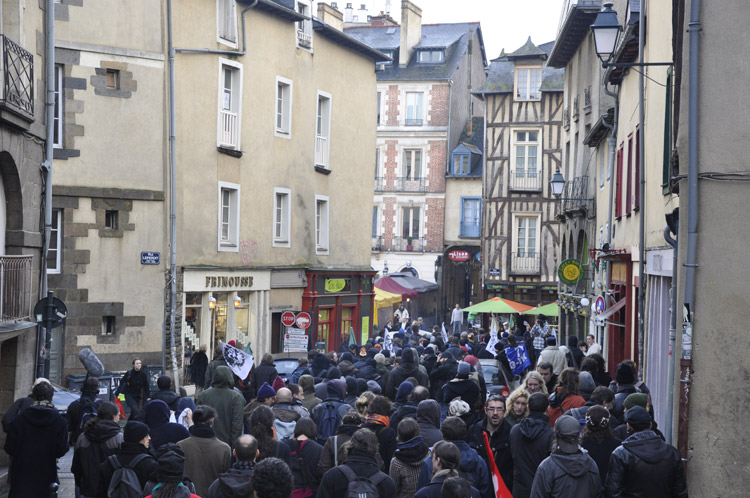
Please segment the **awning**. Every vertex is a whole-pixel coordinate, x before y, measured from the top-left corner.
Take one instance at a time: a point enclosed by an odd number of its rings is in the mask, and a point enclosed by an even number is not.
[[[416,299],[418,295],[418,291],[413,289],[408,288],[400,284],[392,278],[388,276],[384,276],[377,280],[374,285],[375,287],[386,291],[392,294],[397,294],[401,295],[403,299],[409,298]]]
[[[595,318],[602,321],[607,319],[616,312],[620,310],[624,306],[626,302],[626,297],[624,297],[618,301],[613,305],[602,313],[596,316]]]
[[[525,313],[528,314],[538,315],[542,314],[546,316],[550,316],[559,317],[559,306],[555,303],[551,303],[546,305],[536,307],[529,310]]]
[[[376,287],[374,289],[375,294],[374,303],[374,323],[378,323],[378,311],[381,309],[386,309],[390,310],[394,304],[400,303],[402,299],[402,295],[392,293]]]
[[[415,290],[418,292],[427,292],[440,289],[438,285],[434,283],[423,280],[413,276],[402,273],[389,275],[395,282],[404,287]]]

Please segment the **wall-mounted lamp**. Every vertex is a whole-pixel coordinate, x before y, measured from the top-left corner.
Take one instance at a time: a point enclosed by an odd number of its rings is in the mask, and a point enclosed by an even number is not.
[[[212,296],[210,296],[209,299],[209,309],[214,310],[216,307],[217,299]]]

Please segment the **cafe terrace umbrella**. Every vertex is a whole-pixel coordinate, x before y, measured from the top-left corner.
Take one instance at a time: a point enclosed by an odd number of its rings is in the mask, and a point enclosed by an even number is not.
[[[526,314],[533,315],[538,315],[542,314],[548,316],[559,317],[559,306],[555,303],[551,303],[549,304],[535,307],[527,311]]]
[[[533,307],[526,305],[514,301],[503,299],[499,297],[495,297],[488,300],[463,309],[462,311],[469,312],[495,313],[506,314],[525,313]]]

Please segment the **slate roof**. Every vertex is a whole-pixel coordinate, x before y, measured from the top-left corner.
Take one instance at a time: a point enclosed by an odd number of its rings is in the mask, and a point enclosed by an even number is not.
[[[512,93],[514,84],[515,62],[511,59],[512,53],[507,55],[503,55],[491,61],[485,83],[482,87],[473,92],[475,95],[503,93]],[[541,92],[562,92],[564,88],[564,69],[557,69],[550,67],[545,63],[543,66]],[[535,46],[537,49],[548,56],[554,45],[554,41]],[[527,47],[528,42],[523,48],[523,58],[529,58],[531,54],[531,49]],[[537,54],[541,61],[544,57],[542,54]],[[518,59],[518,55],[514,58]]]
[[[377,81],[404,81],[449,80],[455,72],[462,58],[467,51],[472,33],[476,31],[480,41],[483,60],[486,61],[480,26],[479,23],[455,23],[447,24],[422,25],[422,38],[415,48],[419,49],[436,48],[441,48],[445,49],[444,63],[432,64],[417,63],[416,50],[406,66],[398,66],[398,51],[400,44],[400,26],[357,27],[345,28],[345,33],[355,39],[377,50],[394,50],[393,64],[385,66],[384,70],[377,73]]]

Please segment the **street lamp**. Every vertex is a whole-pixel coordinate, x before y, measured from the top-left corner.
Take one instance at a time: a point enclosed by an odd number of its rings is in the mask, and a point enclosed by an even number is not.
[[[559,199],[562,194],[565,184],[565,180],[558,168],[554,174],[549,182],[551,189],[553,195]]]
[[[617,19],[617,14],[612,8],[613,4],[610,2],[605,2],[602,9],[597,16],[594,23],[590,26],[594,37],[595,47],[597,55],[604,64],[608,62],[615,50],[617,39],[622,28]]]

